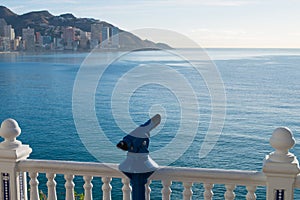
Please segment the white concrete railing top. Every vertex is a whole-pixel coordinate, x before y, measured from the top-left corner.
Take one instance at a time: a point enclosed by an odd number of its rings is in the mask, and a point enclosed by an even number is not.
[[[26,172],[29,175],[30,199],[35,200],[39,200],[38,177],[38,173],[45,173],[47,178],[48,199],[53,200],[57,199],[56,192],[56,183],[55,178],[56,174],[63,174],[65,178],[66,199],[70,200],[74,200],[74,176],[82,176],[84,180],[84,200],[92,199],[93,177],[101,177],[102,183],[103,199],[111,199],[111,187],[110,183],[112,178],[118,178],[122,179],[123,186],[122,188],[124,200],[129,200],[131,189],[128,178],[123,173],[118,170],[118,165],[113,164],[80,162],[40,160],[35,160],[27,159],[32,151],[29,145],[24,145],[15,138],[22,132],[16,121],[12,119],[8,119],[2,122],[0,130],[0,136],[5,139],[0,144],[0,199],[9,200],[19,200],[23,199],[27,200],[27,187]],[[146,186],[146,198],[149,199],[151,190],[150,185],[152,180],[161,180],[163,187],[161,191],[162,195],[162,199],[170,199],[172,181],[182,182],[184,189],[182,193],[183,199],[192,199],[193,193],[192,189],[193,183],[203,183],[204,190],[203,194],[204,200],[213,198],[213,190],[214,184],[224,184],[226,189],[224,197],[227,200],[235,198],[234,188],[238,185],[246,186],[247,191],[246,200],[256,199],[255,191],[257,186],[267,186],[267,200],[290,200],[294,198],[294,188],[300,186],[299,166],[297,158],[288,150],[296,144],[292,133],[288,128],[282,127],[275,130],[270,140],[271,146],[276,150],[265,157],[262,172],[254,171],[228,170],[174,167],[161,167],[149,178],[151,179]]]

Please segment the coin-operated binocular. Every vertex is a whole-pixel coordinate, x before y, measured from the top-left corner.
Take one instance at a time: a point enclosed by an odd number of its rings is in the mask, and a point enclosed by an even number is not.
[[[145,123],[141,125],[131,132],[120,141],[117,145],[117,147],[125,151],[128,151],[126,159],[119,165],[119,170],[123,172],[130,180],[132,187],[132,200],[145,200],[145,185],[147,182],[147,180],[151,175],[158,167],[157,163],[150,158],[148,149],[150,140],[150,131],[155,128],[159,124],[161,120],[161,115],[157,114]]]

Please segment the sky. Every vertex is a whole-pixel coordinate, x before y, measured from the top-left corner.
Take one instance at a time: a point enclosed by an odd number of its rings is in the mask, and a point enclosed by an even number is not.
[[[46,10],[55,15],[67,13],[71,13],[78,17],[89,17],[106,21],[124,30],[130,31],[138,29],[149,28],[153,28],[170,30],[184,35],[194,41],[200,46],[206,48],[219,47],[230,48],[300,48],[300,0],[122,0],[112,0],[108,1],[100,0],[49,0],[45,1],[35,0],[1,0],[2,5],[7,7],[17,14],[23,14],[31,11]],[[182,44],[174,42],[175,47],[181,47]]]

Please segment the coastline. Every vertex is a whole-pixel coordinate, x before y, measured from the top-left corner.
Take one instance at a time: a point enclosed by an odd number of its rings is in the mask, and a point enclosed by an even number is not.
[[[0,54],[19,54],[19,52],[14,51],[10,52],[12,51],[7,51],[3,52],[5,51],[0,51]]]

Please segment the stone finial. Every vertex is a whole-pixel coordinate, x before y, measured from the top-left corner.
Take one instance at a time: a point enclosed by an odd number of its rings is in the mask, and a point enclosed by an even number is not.
[[[13,119],[9,119],[11,118],[4,120],[1,125],[0,132],[0,136],[5,139],[4,140],[1,144],[0,142],[0,148],[11,149],[17,148],[23,144],[19,141],[15,139],[20,135],[21,131],[21,130],[17,122]]]
[[[291,153],[289,151],[295,144],[295,140],[293,136],[292,132],[289,128],[285,127],[280,127],[276,129],[275,129],[270,140],[270,144],[275,150],[275,152],[271,153],[269,159],[274,162],[283,162],[281,163],[291,162],[293,161],[295,156]]]

